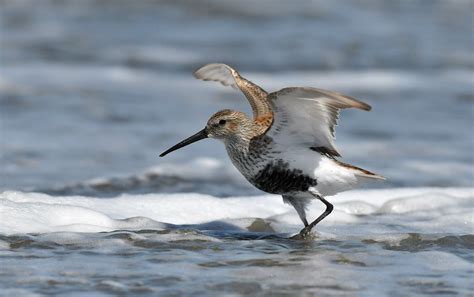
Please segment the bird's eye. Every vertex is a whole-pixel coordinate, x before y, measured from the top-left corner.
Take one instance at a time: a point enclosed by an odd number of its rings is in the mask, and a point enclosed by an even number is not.
[[[223,119],[219,121],[219,125],[225,125],[226,124],[226,120],[223,120]]]

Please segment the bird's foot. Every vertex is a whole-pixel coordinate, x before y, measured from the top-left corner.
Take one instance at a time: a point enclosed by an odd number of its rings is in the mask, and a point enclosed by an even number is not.
[[[312,233],[310,228],[305,227],[297,234],[289,238],[291,239],[300,240],[304,240],[313,239],[316,237],[314,233]]]

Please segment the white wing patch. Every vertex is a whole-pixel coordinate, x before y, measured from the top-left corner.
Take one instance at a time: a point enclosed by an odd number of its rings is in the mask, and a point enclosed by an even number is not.
[[[234,76],[236,71],[227,65],[216,63],[208,64],[196,70],[193,74],[196,78],[206,81],[216,81],[220,83],[225,86],[231,86],[235,89],[239,89],[236,83]]]
[[[339,155],[335,147],[334,141],[335,135],[335,126],[337,125],[339,110],[352,107],[365,110],[370,110],[370,106],[353,98],[333,92],[314,88],[286,88],[277,92],[271,93],[268,97],[274,113],[274,123],[267,133],[277,143],[284,146],[306,146],[309,148],[322,148],[326,150],[332,151],[334,155]]]

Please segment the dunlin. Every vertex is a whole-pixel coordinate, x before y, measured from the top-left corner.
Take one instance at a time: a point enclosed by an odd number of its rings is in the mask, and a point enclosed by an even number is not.
[[[223,142],[230,158],[235,166],[252,185],[265,192],[282,195],[283,201],[294,207],[305,227],[294,238],[305,238],[316,225],[332,212],[334,206],[323,197],[334,195],[339,192],[351,189],[361,182],[372,179],[383,179],[383,177],[363,169],[338,161],[340,155],[334,144],[335,130],[340,109],[355,108],[368,111],[372,108],[367,104],[348,96],[321,89],[306,87],[289,87],[269,94],[260,87],[240,75],[236,70],[225,64],[208,64],[195,71],[193,76],[202,80],[218,81],[224,85],[240,89],[250,103],[253,113],[253,120],[242,112],[233,110],[221,110],[210,117],[205,128],[162,153],[160,157],[185,146],[205,138],[215,138]],[[305,212],[310,200],[317,198],[326,205],[325,211],[309,224]]]

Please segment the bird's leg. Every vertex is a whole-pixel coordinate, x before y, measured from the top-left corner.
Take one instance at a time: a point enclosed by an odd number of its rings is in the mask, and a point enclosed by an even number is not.
[[[306,217],[305,209],[308,202],[308,200],[304,198],[288,195],[283,195],[283,200],[284,202],[293,206],[297,212],[300,218],[304,225],[304,226],[308,226],[309,225],[307,220]]]
[[[310,232],[315,225],[316,225],[326,217],[333,211],[333,205],[321,196],[316,194],[312,193],[317,198],[323,202],[326,206],[326,210],[316,219],[311,223],[303,228],[300,232],[299,234],[299,238],[305,238]]]

